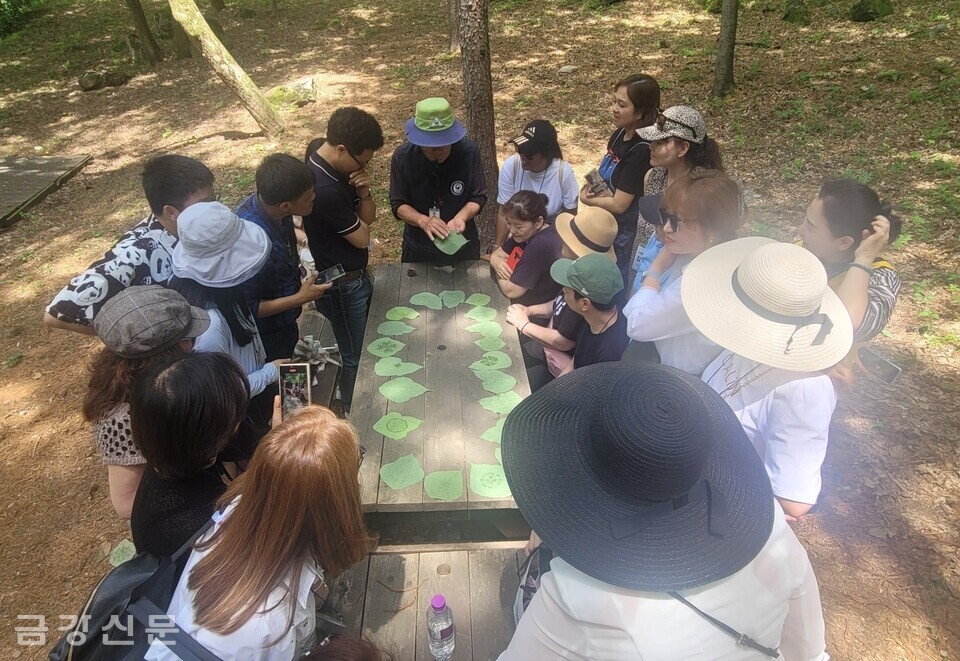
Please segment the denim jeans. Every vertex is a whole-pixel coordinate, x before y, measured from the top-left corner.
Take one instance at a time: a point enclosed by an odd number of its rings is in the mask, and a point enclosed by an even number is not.
[[[341,399],[346,410],[349,410],[356,380],[369,308],[373,290],[370,274],[366,273],[359,278],[343,282],[337,281],[331,289],[315,302],[316,308],[331,324],[338,344],[343,365],[340,380]]]

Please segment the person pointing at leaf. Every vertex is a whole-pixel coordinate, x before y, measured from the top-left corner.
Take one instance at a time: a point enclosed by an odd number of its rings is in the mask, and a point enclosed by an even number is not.
[[[404,223],[402,262],[422,262],[446,265],[480,258],[480,246],[475,219],[487,201],[487,187],[478,146],[466,136],[466,129],[454,116],[448,100],[440,98],[428,98],[417,103],[414,117],[408,120],[405,126],[407,141],[394,152],[391,162],[390,183],[390,201],[393,214]]]

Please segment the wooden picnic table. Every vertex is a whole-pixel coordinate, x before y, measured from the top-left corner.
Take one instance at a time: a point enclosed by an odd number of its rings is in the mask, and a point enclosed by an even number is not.
[[[497,472],[499,443],[481,439],[483,433],[496,425],[502,416],[485,409],[479,400],[493,396],[469,367],[484,356],[485,351],[474,343],[483,336],[466,329],[478,322],[466,316],[475,306],[465,302],[437,310],[409,302],[414,293],[460,291],[467,297],[476,293],[489,295],[491,301],[484,306],[496,311],[495,321],[503,328],[499,336],[504,345],[498,350],[511,358],[511,366],[499,370],[517,379],[512,391],[522,399],[530,394],[516,330],[505,322],[505,311],[509,302],[491,279],[487,262],[478,261],[445,268],[422,264],[384,264],[376,266],[374,287],[350,419],[357,428],[366,453],[360,476],[362,502],[365,511],[465,510],[516,507],[511,496],[485,497],[477,495],[470,487],[471,470],[478,465],[478,471]],[[429,389],[401,404],[388,400],[378,388],[395,377],[377,376],[374,365],[381,359],[367,350],[370,344],[381,337],[377,327],[386,320],[385,313],[396,306],[410,307],[420,313],[417,318],[401,320],[416,330],[393,338],[406,345],[393,356],[405,362],[424,366],[407,377]],[[412,453],[427,475],[435,471],[461,471],[464,487],[460,496],[447,501],[431,498],[426,492],[423,480],[399,490],[388,487],[379,474],[382,466]],[[422,424],[399,441],[374,431],[374,425],[390,411],[422,420]]]

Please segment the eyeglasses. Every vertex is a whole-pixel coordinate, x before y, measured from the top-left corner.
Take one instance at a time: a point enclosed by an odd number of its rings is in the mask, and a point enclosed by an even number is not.
[[[660,208],[660,217],[661,225],[666,228],[668,225],[672,232],[677,232],[683,220],[677,215],[668,211],[666,208]]]
[[[662,132],[665,131],[665,126],[668,121],[676,125],[680,126],[689,130],[695,139],[697,135],[697,131],[694,127],[674,119],[667,117],[662,111],[657,115],[656,124],[657,128]]]
[[[355,156],[348,148],[344,147],[345,150],[348,154],[355,162],[361,169],[365,168],[369,162],[369,159],[366,163],[359,160],[357,156]]]

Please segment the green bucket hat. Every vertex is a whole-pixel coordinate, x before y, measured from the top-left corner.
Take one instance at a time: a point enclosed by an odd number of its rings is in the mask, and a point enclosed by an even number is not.
[[[442,147],[454,144],[466,136],[466,130],[459,121],[455,119],[449,103],[446,99],[437,97],[423,99],[417,104],[414,117],[407,121],[405,128],[408,139],[411,143],[423,147]]]
[[[605,255],[598,253],[591,253],[575,260],[559,259],[551,266],[550,275],[558,283],[573,290],[590,301],[604,305],[610,303],[624,287],[623,279],[618,266]]]

